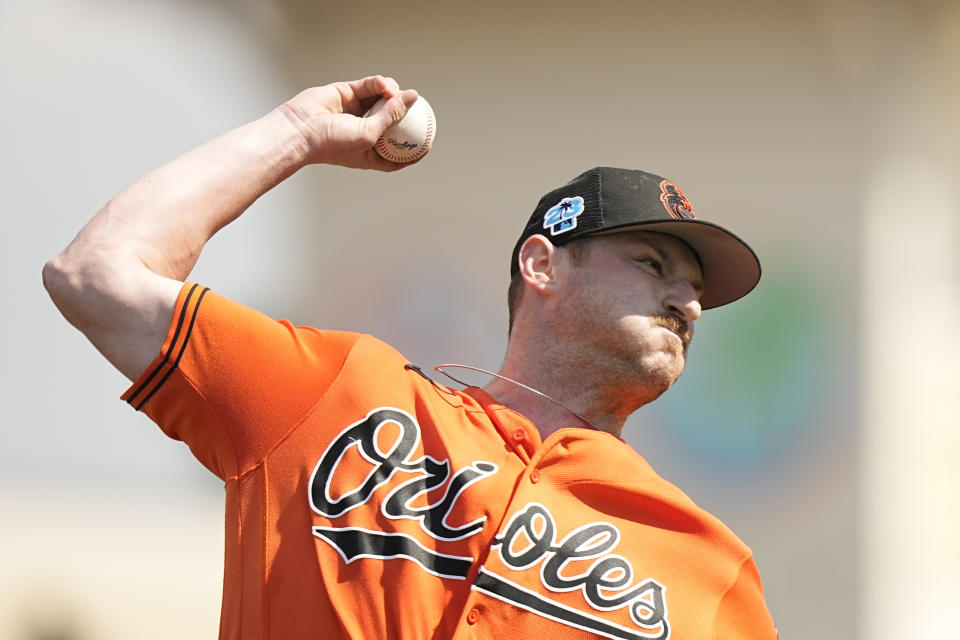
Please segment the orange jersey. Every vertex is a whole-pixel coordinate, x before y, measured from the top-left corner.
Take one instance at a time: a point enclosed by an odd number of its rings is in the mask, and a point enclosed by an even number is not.
[[[580,428],[561,429],[542,441],[533,423],[476,388],[455,391],[428,380],[391,347],[369,336],[296,327],[278,322],[190,283],[183,287],[162,352],[122,398],[151,417],[170,437],[184,441],[203,464],[226,482],[226,541],[221,638],[296,640],[300,638],[479,638],[512,637],[664,639],[774,639],[776,635],[749,549],[720,522],[655,473],[633,449],[611,434]]]

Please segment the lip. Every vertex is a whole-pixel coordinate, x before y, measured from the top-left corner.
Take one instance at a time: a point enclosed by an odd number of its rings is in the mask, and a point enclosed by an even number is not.
[[[676,332],[669,328],[663,325],[662,325],[657,324],[657,328],[661,329],[671,335],[680,339],[679,335]]]
[[[661,329],[668,334],[674,339],[679,342],[680,348],[686,349],[686,345],[682,337],[671,329],[665,326],[661,325],[656,326]]]

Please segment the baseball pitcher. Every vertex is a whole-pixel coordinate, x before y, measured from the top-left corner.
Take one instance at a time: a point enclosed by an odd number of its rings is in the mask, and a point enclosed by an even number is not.
[[[694,324],[704,310],[731,302],[750,292],[760,277],[759,263],[749,246],[729,231],[700,219],[676,183],[643,171],[601,167],[590,169],[543,196],[526,222],[510,257],[510,338],[504,362],[487,387],[458,390],[442,385],[374,336],[301,327],[272,319],[188,279],[205,242],[267,191],[307,164],[330,164],[388,171],[410,166],[383,159],[372,149],[384,130],[400,121],[419,96],[388,78],[377,76],[307,89],[258,120],[227,133],[146,174],[115,196],[43,270],[44,284],[59,309],[132,384],[122,398],[172,437],[186,443],[195,457],[226,484],[226,546],[220,637],[226,639],[404,638],[604,638],[638,640],[771,640],[776,637],[751,552],[728,528],[663,479],[619,436],[627,416],[668,389],[683,371]],[[384,107],[365,115],[383,97]]]

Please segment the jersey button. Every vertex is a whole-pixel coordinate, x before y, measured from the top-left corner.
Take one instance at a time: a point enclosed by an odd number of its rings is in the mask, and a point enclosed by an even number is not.
[[[517,428],[513,433],[514,440],[518,441],[523,441],[526,436],[526,432],[522,429]]]
[[[469,611],[466,619],[469,624],[473,625],[479,620],[480,616],[478,609],[474,608]]]
[[[530,473],[529,477],[532,484],[533,482],[534,484],[538,482],[540,478],[539,473],[537,469],[533,469]]]

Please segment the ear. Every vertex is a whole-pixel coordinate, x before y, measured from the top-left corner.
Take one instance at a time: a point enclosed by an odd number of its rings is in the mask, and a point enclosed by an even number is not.
[[[544,235],[536,234],[527,239],[522,245],[518,254],[519,271],[526,283],[530,286],[542,292],[552,287],[556,276],[556,265],[557,253],[556,248]]]

